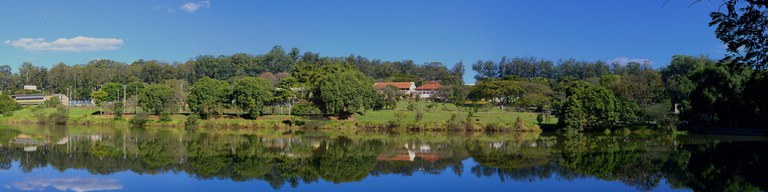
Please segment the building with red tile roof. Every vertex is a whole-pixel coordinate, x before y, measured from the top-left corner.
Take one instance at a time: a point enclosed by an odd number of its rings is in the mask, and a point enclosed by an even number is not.
[[[397,87],[404,94],[411,94],[414,90],[415,92],[416,87],[414,82],[378,82],[374,84],[374,88],[378,89],[382,89],[386,87],[391,85]]]
[[[441,89],[441,85],[436,81],[430,81],[420,86],[415,89],[417,93],[417,95],[421,98],[429,98],[433,96],[435,94]]]

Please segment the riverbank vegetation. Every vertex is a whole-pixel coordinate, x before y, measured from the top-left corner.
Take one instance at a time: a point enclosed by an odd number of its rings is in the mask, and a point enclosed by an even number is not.
[[[262,123],[284,114],[288,125],[331,124],[335,126],[405,128],[444,126],[474,130],[478,126],[493,130],[497,127],[515,127],[519,130],[534,130],[546,124],[551,116],[557,116],[557,127],[584,130],[608,131],[630,127],[646,127],[661,130],[675,130],[678,126],[689,127],[763,128],[768,121],[768,93],[762,88],[768,85],[766,25],[753,25],[766,22],[766,5],[758,1],[742,1],[732,0],[723,4],[728,8],[721,12],[713,12],[711,25],[716,27],[716,36],[728,46],[729,55],[718,61],[706,56],[675,55],[667,66],[654,70],[649,62],[609,63],[602,61],[580,61],[572,59],[550,60],[531,57],[503,57],[499,61],[479,60],[470,66],[475,72],[476,85],[464,85],[465,64],[459,61],[450,68],[439,62],[415,63],[411,60],[383,61],[356,55],[345,57],[321,57],[318,53],[302,52],[296,48],[286,51],[278,45],[265,54],[255,55],[244,53],[217,56],[203,55],[184,62],[166,62],[154,60],[139,60],[129,64],[101,59],[75,65],[57,64],[50,69],[23,63],[16,74],[8,66],[0,66],[0,89],[19,94],[31,92],[22,89],[23,85],[35,85],[49,93],[67,93],[72,99],[97,104],[101,115],[112,115],[119,120],[126,113],[150,113],[166,124],[177,121],[204,122],[225,121]],[[415,92],[404,92],[392,87],[377,89],[370,85],[377,81],[415,82],[416,86],[435,81],[444,85],[429,98],[422,98]],[[7,94],[0,97],[0,115],[12,116],[18,105],[10,101]],[[177,116],[191,113],[196,115],[186,117]],[[405,111],[399,106],[409,103]],[[454,106],[449,110],[442,110],[446,106]],[[536,113],[536,122],[530,119]],[[498,114],[493,108],[504,111]]]

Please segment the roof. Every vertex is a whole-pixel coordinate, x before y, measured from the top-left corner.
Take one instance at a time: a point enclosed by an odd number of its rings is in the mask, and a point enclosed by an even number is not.
[[[414,82],[378,82],[374,84],[375,89],[376,88],[382,88],[392,85],[400,89],[410,89],[410,87],[414,85]]]
[[[436,81],[430,81],[425,84],[416,88],[416,90],[437,90],[441,88],[441,85]]]

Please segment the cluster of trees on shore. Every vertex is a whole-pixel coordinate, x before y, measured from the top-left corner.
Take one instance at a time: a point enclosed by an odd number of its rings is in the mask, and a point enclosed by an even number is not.
[[[52,71],[26,63],[16,73],[3,76],[5,82],[20,82],[2,85],[11,90],[20,90],[22,85],[40,83],[40,87],[50,93],[66,90],[61,82],[69,82],[72,97],[94,99],[97,104],[109,103],[119,110],[141,107],[144,111],[159,115],[178,113],[188,110],[204,118],[223,114],[224,109],[236,108],[253,118],[263,113],[264,107],[277,105],[291,108],[295,105],[301,105],[296,114],[307,114],[314,111],[343,118],[368,110],[384,109],[387,95],[378,94],[371,84],[376,81],[418,81],[431,72],[440,73],[444,87],[436,101],[467,105],[482,103],[509,109],[559,114],[561,126],[584,130],[650,123],[675,127],[682,120],[696,125],[749,127],[742,119],[752,117],[759,120],[759,114],[746,115],[746,105],[739,107],[737,98],[746,98],[745,92],[724,90],[728,88],[744,90],[744,86],[756,85],[760,82],[744,83],[760,71],[742,67],[742,72],[734,75],[728,65],[721,65],[706,56],[674,56],[669,66],[656,70],[647,64],[632,62],[626,64],[564,60],[557,62],[534,58],[502,58],[499,62],[479,61],[471,66],[478,73],[476,86],[463,85],[459,75],[463,75],[463,63],[458,63],[450,69],[442,64],[432,63],[410,67],[424,72],[390,73],[388,77],[378,76],[384,73],[370,68],[388,68],[382,66],[409,66],[411,62],[372,62],[360,56],[340,58],[321,57],[313,53],[305,53],[295,59],[291,59],[293,54],[283,54],[278,61],[289,60],[287,71],[272,71],[286,69],[280,64],[271,65],[266,63],[244,64],[235,61],[245,58],[271,58],[263,55],[253,56],[245,54],[215,57],[201,56],[186,63],[169,64],[156,61],[137,61],[129,65],[108,60],[95,60],[83,65],[56,65]],[[268,55],[282,52],[280,47],[275,47]],[[227,70],[227,66],[233,66],[233,73],[218,73]],[[191,68],[190,72],[182,72],[187,68]],[[671,114],[676,109],[680,114]],[[369,69],[366,73],[361,68]]]
[[[670,65],[655,70],[646,62],[615,63],[579,61],[572,59],[553,61],[531,57],[501,58],[499,62],[479,60],[472,65],[477,83],[473,86],[465,86],[462,79],[465,68],[462,61],[449,68],[440,62],[430,62],[419,65],[410,60],[394,61],[371,60],[362,56],[326,57],[294,48],[287,52],[278,45],[265,54],[255,55],[240,53],[228,56],[200,56],[183,63],[139,60],[129,64],[108,60],[94,60],[82,65],[55,64],[50,70],[27,63],[22,64],[17,73],[12,73],[9,66],[0,66],[0,88],[5,91],[23,94],[22,85],[37,85],[47,93],[65,93],[74,99],[88,98],[95,100],[97,104],[110,103],[122,110],[123,105],[141,106],[145,111],[160,115],[180,112],[187,109],[205,118],[222,114],[222,109],[236,108],[253,117],[260,115],[265,106],[287,106],[290,114],[295,103],[304,115],[316,110],[323,114],[346,118],[366,110],[386,109],[397,90],[376,90],[370,85],[375,81],[406,81],[421,84],[435,79],[445,86],[433,101],[451,102],[460,106],[484,104],[501,107],[512,105],[516,110],[557,113],[560,126],[581,130],[643,124],[660,125],[671,128],[680,124],[715,127],[760,127],[768,122],[768,93],[762,87],[768,86],[767,68],[768,36],[765,25],[754,25],[768,20],[766,13],[767,6],[764,2],[731,0],[725,3],[727,11],[711,13],[718,38],[728,45],[729,54],[719,61],[703,56],[673,56]]]
[[[472,90],[470,97],[494,100],[501,105],[513,102],[522,107],[526,105],[550,106],[558,113],[560,126],[581,129],[608,128],[618,125],[629,125],[641,123],[651,123],[672,127],[682,124],[692,127],[712,127],[763,128],[768,121],[768,93],[764,87],[768,86],[768,28],[768,2],[759,0],[730,0],[723,3],[725,9],[710,13],[712,20],[710,26],[716,26],[715,36],[727,46],[728,54],[718,61],[702,56],[696,57],[679,55],[673,56],[670,64],[658,70],[651,69],[647,63],[630,63],[626,65],[613,64],[609,65],[603,62],[584,62],[566,60],[555,63],[551,61],[532,58],[503,58],[498,63],[491,61],[478,61],[471,68],[477,72],[478,85]],[[539,88],[529,85],[534,83],[551,88]]]

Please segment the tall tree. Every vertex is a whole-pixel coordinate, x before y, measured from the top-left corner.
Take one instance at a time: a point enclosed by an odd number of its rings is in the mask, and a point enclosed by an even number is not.
[[[757,69],[768,69],[768,50],[768,0],[728,0],[724,3],[726,12],[714,12],[710,13],[712,20],[709,26],[717,26],[715,31],[716,37],[722,41],[727,47],[729,53],[722,61],[730,61],[748,66]]]
[[[8,116],[12,115],[13,111],[14,111],[20,108],[20,105],[13,99],[8,95],[4,93],[0,93],[0,115],[7,116]]]
[[[109,101],[108,99],[109,95],[107,92],[100,90],[92,92],[91,91],[90,95],[93,101],[96,105],[100,107],[99,111],[100,111],[101,114],[103,114],[103,111],[101,109],[104,103],[105,102]]]
[[[468,96],[476,100],[480,99],[484,99],[488,101],[494,101],[498,105],[500,109],[503,109],[504,105],[512,103],[524,93],[524,91],[519,82],[514,81],[510,80],[486,79],[486,80],[478,82],[470,92]]]
[[[627,123],[633,123],[635,119],[636,106],[632,103],[618,98],[609,90],[603,87],[595,86],[583,81],[577,81],[572,86],[567,89],[566,93],[567,97],[560,107],[559,119],[558,122],[561,126],[578,130],[586,130],[598,128],[610,128],[622,122]]]
[[[361,112],[366,109],[373,109],[372,104],[382,100],[381,95],[376,92],[372,86],[373,80],[358,71],[351,69],[342,67],[341,70],[333,70],[323,74],[314,85],[313,92],[313,102],[324,114],[337,116],[341,119],[346,119],[355,113]]]
[[[248,112],[251,117],[255,118],[261,114],[265,105],[273,99],[273,92],[274,88],[269,81],[261,78],[251,77],[240,77],[233,84],[234,87],[232,95],[235,101],[235,104],[242,109]]]
[[[289,76],[283,78],[281,77],[280,82],[275,90],[274,95],[274,99],[275,103],[278,103],[284,106],[288,106],[288,115],[291,115],[293,105],[298,99],[298,95],[295,91],[297,88],[298,81],[296,78]]]
[[[123,85],[119,83],[108,83],[104,84],[100,90],[101,90],[107,93],[107,97],[103,99],[105,100],[103,101],[110,102],[114,102],[122,99],[123,91],[124,93]]]
[[[230,96],[232,91],[227,82],[225,81],[204,77],[193,84],[187,101],[190,109],[204,118],[209,118],[222,113],[222,109],[230,104]]]
[[[141,93],[139,96],[139,104],[144,111],[148,111],[156,115],[166,114],[171,112],[173,103],[175,103],[174,93],[173,89],[169,86],[164,84],[150,84],[142,89]]]

